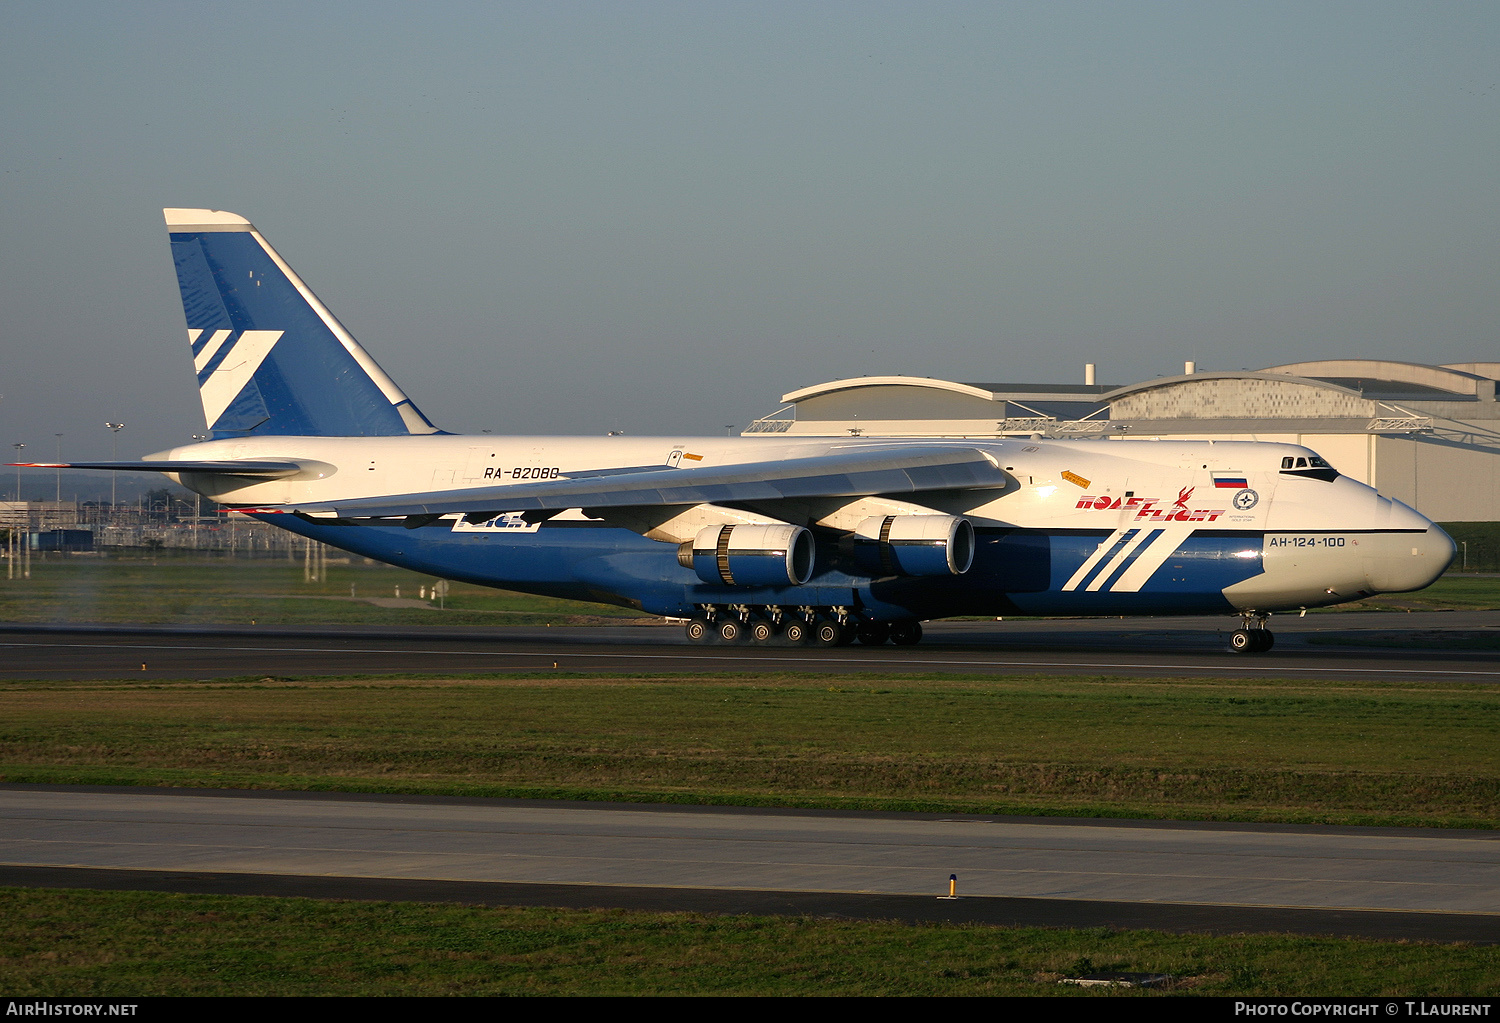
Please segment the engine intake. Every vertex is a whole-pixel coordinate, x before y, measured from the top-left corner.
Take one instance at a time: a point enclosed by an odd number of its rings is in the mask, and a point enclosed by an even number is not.
[[[803,585],[811,577],[814,564],[815,546],[812,534],[805,528],[789,524],[749,525],[711,525],[699,531],[693,540],[679,546],[679,563],[694,570],[705,582],[747,586],[770,586]]]
[[[857,527],[853,538],[856,555],[863,566],[886,575],[927,576],[964,574],[971,567],[975,551],[975,536],[972,524],[966,518],[944,515],[886,516],[867,517]]]

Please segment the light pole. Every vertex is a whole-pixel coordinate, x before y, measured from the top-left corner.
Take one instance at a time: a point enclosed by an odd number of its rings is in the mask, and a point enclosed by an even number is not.
[[[201,495],[195,491],[194,496],[193,541],[193,547],[196,552],[199,546],[199,521],[201,517]],[[205,441],[209,435],[203,435],[193,434],[193,440],[198,443]]]
[[[13,542],[20,537],[21,543],[13,546],[8,577],[14,577],[16,562],[24,556],[29,558],[29,543],[30,521],[29,512],[23,506],[18,508],[16,523],[24,523],[22,527],[13,526],[9,532]],[[16,468],[16,504],[21,506],[20,468],[19,463]],[[16,457],[18,463],[22,460],[22,453],[26,445],[22,443],[13,443],[13,447],[17,453]],[[29,562],[23,562],[26,566],[23,570],[22,578],[29,578]],[[20,517],[24,515],[24,520]]]
[[[56,488],[55,503],[59,506],[61,502],[60,491],[61,463],[61,440],[64,435],[60,433],[55,434],[57,449],[57,455],[56,459],[59,464],[56,473]],[[57,514],[60,514],[60,510]]]
[[[104,426],[112,432],[112,461],[117,461],[117,440],[118,432],[125,427],[123,423],[106,422]],[[111,518],[115,511],[117,474],[116,470],[111,470],[111,481],[112,485],[111,496]]]

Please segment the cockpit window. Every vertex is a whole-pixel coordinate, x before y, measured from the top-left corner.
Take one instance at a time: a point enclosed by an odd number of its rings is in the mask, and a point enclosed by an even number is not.
[[[1284,456],[1281,460],[1281,472],[1283,476],[1292,476],[1331,482],[1341,475],[1325,459],[1315,455],[1309,456]]]

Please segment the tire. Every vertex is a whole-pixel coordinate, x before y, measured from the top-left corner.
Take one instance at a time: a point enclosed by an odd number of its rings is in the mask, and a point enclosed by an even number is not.
[[[717,635],[721,642],[729,644],[739,643],[746,639],[748,631],[742,623],[735,619],[726,619],[718,624]]]
[[[1255,652],[1266,652],[1272,649],[1274,645],[1274,634],[1267,630],[1256,630],[1257,644]]]
[[[812,632],[812,640],[815,645],[822,647],[832,647],[840,645],[845,630],[838,622],[826,620],[815,623]]]
[[[776,636],[777,630],[771,621],[757,620],[751,624],[748,631],[751,641],[760,644],[768,643]]]
[[[841,634],[837,644],[839,646],[848,646],[853,644],[857,637],[857,626],[852,622],[846,622],[839,626]]]
[[[714,638],[714,629],[706,619],[696,617],[689,620],[685,627],[686,637],[691,644],[707,644]]]
[[[860,625],[857,630],[857,639],[862,645],[875,646],[883,645],[889,639],[892,630],[888,622],[867,622]]]
[[[921,639],[923,634],[922,625],[918,622],[913,621],[895,624],[891,631],[891,641],[899,646],[916,645]]]
[[[1241,629],[1236,631],[1231,635],[1229,644],[1232,651],[1236,653],[1243,654],[1258,652],[1258,644],[1254,633],[1249,630]]]
[[[810,640],[812,631],[806,623],[799,620],[787,621],[781,634],[784,641],[792,645],[800,645]]]

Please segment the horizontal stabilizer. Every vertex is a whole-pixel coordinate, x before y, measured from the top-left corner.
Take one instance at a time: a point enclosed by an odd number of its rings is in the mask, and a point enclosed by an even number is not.
[[[394,497],[360,499],[286,509],[316,515],[335,514],[344,518],[494,513],[500,512],[727,503],[814,497],[853,497],[952,489],[1003,488],[1008,478],[984,452],[965,447],[909,446],[845,450],[817,457],[684,469],[658,469],[602,477],[592,476],[519,485],[462,489]]]
[[[293,460],[226,460],[204,461],[165,460],[52,463],[10,463],[11,465],[30,468],[168,472],[173,473],[205,473],[262,478],[279,478],[295,475],[303,471],[303,466]]]

